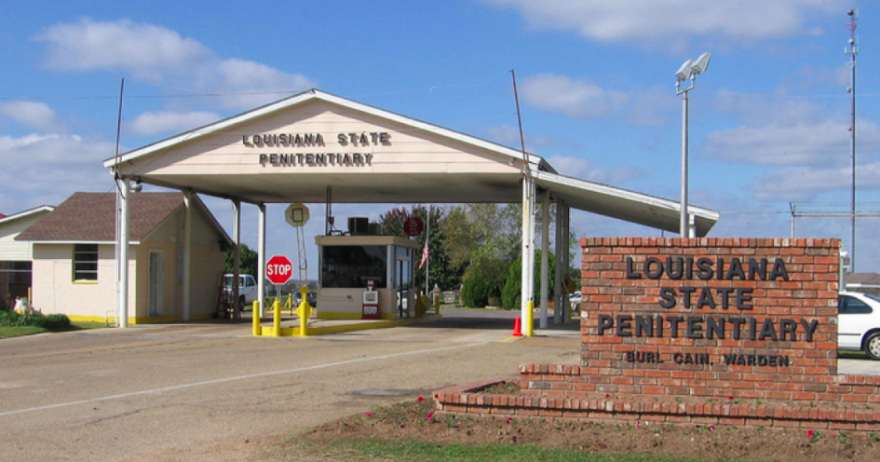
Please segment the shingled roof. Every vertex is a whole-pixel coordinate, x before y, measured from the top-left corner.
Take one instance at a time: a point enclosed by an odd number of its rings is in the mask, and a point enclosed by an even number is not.
[[[115,209],[116,197],[115,193],[93,193],[77,192],[56,208],[53,212],[49,213],[19,235],[15,240],[34,241],[67,241],[110,242],[115,241]],[[144,192],[130,195],[130,241],[140,241],[174,212],[179,207],[183,206],[184,194],[177,192]]]

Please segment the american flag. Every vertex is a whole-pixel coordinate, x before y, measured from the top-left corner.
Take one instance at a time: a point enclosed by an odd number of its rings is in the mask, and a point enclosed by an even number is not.
[[[429,253],[429,249],[428,244],[426,241],[423,251],[421,261],[418,269],[422,269],[428,260]]]

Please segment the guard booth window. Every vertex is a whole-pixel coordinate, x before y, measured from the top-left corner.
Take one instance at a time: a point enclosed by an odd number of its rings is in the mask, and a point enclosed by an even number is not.
[[[376,287],[386,287],[387,281],[386,268],[387,263],[386,246],[322,246],[322,279],[321,284],[323,288],[366,288],[368,279],[376,281]]]

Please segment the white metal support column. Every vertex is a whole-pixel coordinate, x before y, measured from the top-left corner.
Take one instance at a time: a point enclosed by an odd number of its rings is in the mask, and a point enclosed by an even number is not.
[[[522,260],[521,301],[521,307],[523,327],[523,334],[530,335],[533,326],[526,325],[527,320],[531,317],[529,311],[529,302],[534,302],[534,244],[534,217],[535,195],[535,182],[527,175],[523,181],[522,240]]]
[[[570,266],[570,244],[569,240],[570,228],[570,207],[566,202],[557,207],[557,224],[562,228],[560,232],[560,250],[557,254],[556,265],[560,267],[563,281],[568,274],[568,270]],[[569,313],[571,309],[568,298],[563,293],[562,304],[560,307],[560,322],[566,322],[570,318]],[[575,290],[580,291],[580,287],[576,287]]]
[[[563,308],[568,302],[566,295],[567,290],[564,287],[564,273],[563,269],[567,267],[563,265],[562,254],[567,252],[567,237],[562,234],[563,230],[562,221],[563,215],[562,211],[563,207],[561,200],[557,200],[556,205],[555,249],[556,264],[555,267],[555,280],[554,319],[554,324],[558,324],[562,322],[562,312]]]
[[[119,298],[118,303],[119,308],[118,313],[118,324],[120,328],[126,328],[128,324],[129,280],[129,266],[128,262],[129,240],[129,211],[130,185],[127,179],[119,178],[117,181],[117,187],[120,193],[120,214],[119,233],[117,237],[117,245],[119,250],[117,263],[119,278],[117,282],[119,285],[118,294]]]
[[[240,261],[240,253],[241,204],[240,200],[233,200],[233,239],[234,243],[233,254],[233,280],[231,289],[232,295],[233,311],[235,319],[240,317],[240,310],[246,307],[239,307],[238,301],[240,296],[239,289]]]
[[[541,307],[539,328],[547,328],[549,284],[549,256],[550,252],[549,245],[549,233],[550,211],[549,190],[545,190],[542,196],[542,219],[541,272],[541,284],[540,301]]]
[[[183,311],[182,315],[183,321],[190,321],[191,297],[191,291],[192,279],[191,275],[192,267],[192,230],[193,226],[192,213],[192,192],[188,190],[184,192],[185,211],[184,234],[183,282]]]
[[[260,317],[264,316],[265,309],[264,304],[266,269],[266,205],[262,203],[258,205],[259,210],[258,219],[258,275],[257,284],[258,288],[259,312]]]

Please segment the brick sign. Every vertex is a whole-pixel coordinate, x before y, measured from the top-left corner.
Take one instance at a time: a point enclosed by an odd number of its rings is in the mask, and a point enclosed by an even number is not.
[[[638,238],[600,238],[584,240],[584,299],[582,321],[582,366],[612,378],[608,382],[616,392],[636,394],[726,396],[732,393],[746,398],[815,399],[815,393],[836,378],[836,313],[839,261],[839,242],[830,240],[784,239],[722,239],[682,240],[685,245],[669,246],[664,239]]]

